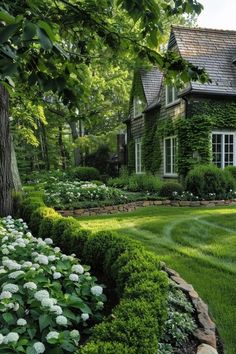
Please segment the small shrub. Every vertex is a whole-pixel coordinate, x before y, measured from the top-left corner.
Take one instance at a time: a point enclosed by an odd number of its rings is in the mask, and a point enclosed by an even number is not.
[[[147,192],[158,193],[160,190],[162,186],[163,182],[157,177],[153,175],[147,174],[134,174],[130,176],[126,173],[119,177],[112,179],[108,180],[108,185],[115,187],[124,189],[133,192]]]
[[[124,344],[112,341],[113,342],[109,342],[95,341],[97,342],[91,341],[79,350],[77,354],[135,354],[136,352],[131,348],[124,345]]]
[[[233,192],[235,187],[235,183],[233,178],[229,171],[220,169],[214,165],[199,165],[189,172],[186,178],[186,190],[201,198],[208,199],[211,194],[215,195],[215,199],[221,199],[228,198],[229,193]]]
[[[228,166],[224,169],[229,172],[236,181],[236,166]]]
[[[180,183],[174,182],[167,182],[163,184],[160,190],[159,195],[162,197],[166,197],[170,199],[172,199],[176,196],[174,195],[180,195],[182,194],[184,189],[182,185]]]
[[[71,173],[73,178],[78,180],[81,181],[87,181],[98,180],[100,179],[100,175],[98,170],[96,168],[92,167],[76,167],[78,168],[74,168]]]

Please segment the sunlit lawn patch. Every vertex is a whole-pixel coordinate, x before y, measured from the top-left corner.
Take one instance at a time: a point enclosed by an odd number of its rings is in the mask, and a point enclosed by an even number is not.
[[[235,328],[236,324],[236,299],[235,295],[236,287],[236,206],[228,207],[204,208],[186,208],[152,207],[138,210],[130,213],[79,219],[82,225],[95,231],[102,230],[115,230],[120,233],[142,242],[148,249],[153,251],[170,266],[176,269],[187,281],[191,282],[200,295],[209,305],[209,309],[216,323],[221,336],[224,342],[227,354],[236,354],[236,346]]]

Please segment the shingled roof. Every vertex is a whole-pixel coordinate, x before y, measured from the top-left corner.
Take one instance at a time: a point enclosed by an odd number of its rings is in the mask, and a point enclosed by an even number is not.
[[[147,105],[148,105],[153,102],[153,101],[159,94],[159,93],[161,86],[163,75],[156,67],[151,68],[153,69],[147,71],[147,70],[142,69],[140,72],[141,80],[145,96],[147,101]]]
[[[175,26],[172,29],[169,44],[169,49],[176,44],[181,56],[193,64],[206,69],[212,81],[210,84],[202,84],[194,82],[191,83],[191,90],[199,92],[218,94],[236,95],[236,66],[233,62],[236,57],[236,31],[212,29],[194,28],[190,28]]]

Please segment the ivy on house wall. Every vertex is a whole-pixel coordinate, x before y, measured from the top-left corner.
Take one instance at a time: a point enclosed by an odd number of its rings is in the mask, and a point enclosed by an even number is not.
[[[180,177],[185,177],[189,170],[197,164],[209,163],[212,161],[211,150],[211,142],[210,135],[213,129],[224,130],[236,130],[236,103],[225,99],[212,99],[200,98],[189,101],[189,103],[186,117],[175,117],[174,121],[170,118],[164,121],[159,119],[158,109],[152,112],[148,112],[145,116],[145,126],[142,149],[143,163],[146,172],[157,173],[161,166],[163,158],[163,139],[166,137],[176,135],[178,142],[177,165],[177,170]]]
[[[190,101],[187,112],[187,118],[182,117],[176,120],[176,127],[178,139],[178,150],[177,167],[179,175],[185,177],[189,170],[197,164],[209,163],[212,161],[211,150],[211,142],[210,135],[213,129],[220,130],[236,130],[236,103],[225,99],[207,99],[199,98],[198,100]]]
[[[145,114],[144,123],[144,136],[142,142],[142,161],[144,168],[146,172],[150,172],[153,174],[158,171],[159,165],[158,159],[155,157],[157,156],[155,152],[157,144],[157,142],[155,138],[156,133],[158,112],[157,109]]]

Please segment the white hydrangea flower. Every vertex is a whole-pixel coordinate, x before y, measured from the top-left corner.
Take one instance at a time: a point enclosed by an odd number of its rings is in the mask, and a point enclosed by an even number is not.
[[[32,266],[32,262],[28,261],[27,261],[23,263],[22,266],[24,268],[30,268]]]
[[[0,269],[0,274],[3,274],[7,272],[5,269]]]
[[[4,340],[4,336],[0,333],[0,346],[2,344]]]
[[[2,264],[10,270],[19,270],[21,269],[21,265],[14,261],[9,259],[5,260],[4,261],[3,259]]]
[[[52,307],[57,301],[56,299],[50,298],[43,298],[41,301],[41,305],[44,307]]]
[[[2,254],[7,255],[11,254],[10,253],[8,249],[7,248],[3,248],[2,250]]]
[[[56,260],[56,256],[54,255],[49,255],[48,257],[48,261],[51,261],[52,262]]]
[[[38,263],[34,263],[33,265],[32,263],[32,268],[36,269],[36,270],[40,268],[40,265]]]
[[[8,245],[8,249],[12,251],[15,251],[15,247],[12,245]]]
[[[35,299],[39,301],[41,301],[45,298],[49,298],[49,294],[47,290],[41,290],[37,291],[34,295]]]
[[[82,313],[81,317],[83,321],[87,321],[89,318],[89,314],[85,313]]]
[[[37,285],[33,282],[28,282],[24,284],[23,287],[24,288],[26,288],[30,290],[36,290],[37,289]]]
[[[76,273],[83,274],[84,273],[84,269],[82,265],[77,264],[72,266],[72,271]]]
[[[39,255],[38,252],[33,252],[32,255],[32,257],[35,257]]]
[[[13,310],[14,311],[18,311],[19,307],[19,304],[17,303],[15,303]]]
[[[50,270],[51,269],[54,273],[56,271],[56,267],[55,266],[51,266]]]
[[[55,331],[52,331],[48,333],[46,337],[46,339],[47,341],[51,339],[58,339],[59,335],[59,333]]]
[[[3,341],[5,344],[12,343],[16,343],[19,339],[19,334],[15,332],[10,332],[4,337]]]
[[[43,343],[41,342],[38,342],[34,343],[33,347],[37,353],[38,354],[44,353],[45,351],[45,347]]]
[[[39,256],[34,260],[40,264],[47,265],[48,265],[48,257],[44,255],[40,254],[41,255],[37,255]]]
[[[10,303],[12,302],[9,303],[4,306],[8,308],[10,309],[14,309],[14,303]]]
[[[77,339],[81,336],[80,335],[79,331],[74,329],[74,331],[73,329],[70,333],[70,337],[73,339]]]
[[[21,318],[20,317],[17,321],[17,325],[19,326],[23,326],[27,325],[27,321],[25,319]]]
[[[2,291],[8,291],[12,293],[16,293],[20,290],[19,289],[18,285],[9,283],[5,285],[4,285],[2,289],[4,290]]]
[[[100,296],[103,292],[103,288],[100,286],[93,286],[91,289],[91,293],[96,296]]]
[[[50,308],[50,312],[52,312],[56,314],[57,315],[61,315],[63,313],[62,309],[59,305],[55,305]]]
[[[61,278],[62,274],[60,272],[57,272],[53,273],[53,279],[56,279],[54,280]]]
[[[65,316],[61,315],[60,315],[56,317],[56,322],[58,325],[67,326],[67,318]]]
[[[79,278],[77,274],[73,273],[72,272],[69,276],[69,279],[74,282],[78,282]]]
[[[6,299],[10,299],[12,297],[12,293],[8,291],[3,291],[0,295],[0,300]]]
[[[61,251],[59,247],[55,247],[54,249],[55,253],[59,253]]]
[[[25,273],[24,271],[17,271],[10,273],[8,276],[8,278],[13,279],[15,279],[19,276]]]
[[[53,244],[53,240],[51,238],[47,238],[44,240],[46,244],[51,245]]]

